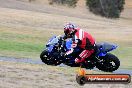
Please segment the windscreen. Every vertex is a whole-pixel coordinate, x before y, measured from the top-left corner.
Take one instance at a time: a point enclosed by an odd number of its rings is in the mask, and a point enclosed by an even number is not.
[[[53,45],[57,43],[58,43],[59,39],[58,41],[58,37],[54,37],[49,43],[48,41],[48,45]]]

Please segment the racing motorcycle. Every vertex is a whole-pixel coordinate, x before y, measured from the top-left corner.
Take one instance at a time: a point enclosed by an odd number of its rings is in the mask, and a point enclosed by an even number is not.
[[[72,42],[72,38],[71,40],[70,38],[65,40],[64,42],[63,37],[64,36],[54,36],[51,38],[50,39],[46,45],[46,49],[44,49],[40,55],[40,57],[42,61],[43,62],[48,65],[55,65],[53,66],[60,65],[62,63],[72,67],[79,67],[80,65],[85,68],[88,69],[93,69],[95,67],[99,69],[100,70],[108,72],[112,72],[118,69],[120,65],[120,61],[119,61],[118,57],[117,57],[114,55],[108,52],[112,51],[117,48],[117,45],[110,43],[106,42],[96,43],[95,46],[95,52],[88,58],[86,58],[85,62],[79,64],[75,63],[75,59],[81,52],[83,50],[78,47],[75,48],[73,52],[73,53],[70,54],[66,56],[64,54],[71,49]]]

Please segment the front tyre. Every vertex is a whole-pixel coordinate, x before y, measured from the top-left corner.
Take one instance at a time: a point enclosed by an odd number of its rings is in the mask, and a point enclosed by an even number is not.
[[[48,64],[50,63],[48,63],[49,61],[49,56],[50,58],[48,51],[45,50],[41,52],[43,53],[40,54],[40,59],[41,59],[43,63]]]
[[[40,57],[42,61],[43,62],[48,65],[52,65],[55,66],[61,64],[61,62],[60,62],[58,57],[56,57],[56,53],[51,54],[46,50],[42,51],[42,53],[40,55]]]
[[[96,66],[99,70],[105,71],[108,72],[112,72],[118,69],[120,65],[120,61],[119,60],[115,55],[109,53],[107,54],[106,55],[106,56],[99,57],[99,60]]]

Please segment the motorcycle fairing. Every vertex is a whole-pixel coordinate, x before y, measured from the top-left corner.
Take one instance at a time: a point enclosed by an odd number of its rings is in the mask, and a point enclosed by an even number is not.
[[[66,40],[66,49],[69,50],[71,49],[72,41],[72,39],[70,38]]]
[[[47,50],[50,52],[51,52],[55,44],[58,43],[58,39],[57,36],[52,36],[54,37],[51,37],[46,46]]]
[[[100,56],[104,56],[109,52],[117,48],[117,45],[110,43],[106,42],[103,42],[98,44],[97,43],[98,49],[97,53],[99,53],[96,55]]]

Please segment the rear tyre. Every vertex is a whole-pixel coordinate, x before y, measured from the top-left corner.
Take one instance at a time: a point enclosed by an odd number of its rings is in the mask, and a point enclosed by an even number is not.
[[[107,54],[105,55],[107,56],[99,57],[99,59],[100,59],[97,64],[96,67],[100,70],[107,72],[112,72],[118,69],[120,65],[120,61],[119,60],[115,55],[109,53]]]

